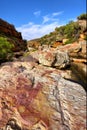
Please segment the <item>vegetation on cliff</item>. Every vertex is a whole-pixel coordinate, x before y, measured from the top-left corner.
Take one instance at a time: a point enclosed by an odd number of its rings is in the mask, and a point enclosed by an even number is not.
[[[13,51],[16,52],[22,51],[26,50],[27,47],[26,40],[23,40],[23,39],[20,32],[19,32],[15,29],[14,25],[11,24],[1,19],[0,20],[0,36],[3,37],[7,38],[7,39],[10,43],[14,44],[14,48]]]
[[[77,21],[68,21],[70,22],[65,25],[58,27],[56,27],[54,31],[49,33],[50,34],[45,35],[38,39],[37,39],[37,43],[41,44],[39,45],[45,45],[43,44],[48,45],[50,45],[51,46],[57,42],[59,42],[63,43],[63,41],[65,39],[66,39],[66,43],[65,41],[64,44],[67,44],[72,43],[79,40],[80,36],[80,34],[84,34],[84,40],[86,40],[87,38],[85,33],[87,33],[86,21],[87,19],[87,14],[81,14],[81,15],[77,17]],[[28,42],[28,45],[31,44],[30,46],[31,46],[35,47],[36,43],[35,42],[36,40],[30,40],[32,41]]]
[[[7,22],[1,19],[0,20],[0,63],[1,63],[3,62],[11,59],[13,53],[18,53],[16,52],[20,53],[21,51],[25,51],[27,48],[27,44],[26,40],[23,40],[20,32],[17,32],[14,26],[15,25],[10,24]]]
[[[12,49],[14,46],[14,45],[7,41],[7,39],[3,37],[0,37],[0,62],[10,60],[12,57],[12,53],[13,55]]]
[[[81,31],[81,29],[77,22],[70,21],[69,23],[64,26],[58,27],[55,28],[55,31],[50,33],[51,34],[46,35],[39,40],[41,40],[41,44],[47,43],[45,44],[51,44],[55,42],[56,41],[60,41],[64,39],[68,39],[67,43],[73,42],[77,40]]]
[[[65,43],[65,44],[70,43],[71,43],[78,40],[80,36],[81,33],[85,33],[84,32],[83,28],[79,25],[78,21],[74,22],[75,21],[70,21],[69,23],[63,26],[57,27],[56,26],[55,31],[50,33],[50,34],[43,36],[40,40],[41,44],[45,44],[43,43],[48,44],[52,44],[56,41],[60,41],[64,39],[68,39]],[[83,14],[79,16],[76,18],[79,20],[86,20],[87,19],[87,15],[85,14]]]
[[[87,20],[87,14],[82,14],[76,18],[79,20]]]

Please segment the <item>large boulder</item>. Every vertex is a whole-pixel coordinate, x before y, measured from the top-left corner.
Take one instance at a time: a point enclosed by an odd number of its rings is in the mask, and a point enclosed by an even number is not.
[[[67,52],[63,52],[59,50],[56,51],[56,49],[52,50],[53,49],[48,49],[46,50],[40,51],[39,54],[39,63],[41,63],[43,65],[54,67],[56,67],[60,69],[63,69],[69,66],[70,65],[70,61],[69,56]]]
[[[13,62],[5,64],[2,64],[4,65],[0,67],[0,130],[52,130],[85,130],[86,128],[86,93],[82,86],[76,83],[66,80],[62,78],[62,71],[57,69],[43,66],[33,62],[22,61],[20,62]]]
[[[39,63],[46,66],[52,66],[52,65],[55,60],[55,55],[52,51],[48,50],[42,50],[44,51],[40,51],[39,54]]]
[[[69,56],[67,52],[63,52],[58,50],[56,54],[55,60],[53,66],[58,68],[61,69],[67,68],[70,64],[70,60]]]

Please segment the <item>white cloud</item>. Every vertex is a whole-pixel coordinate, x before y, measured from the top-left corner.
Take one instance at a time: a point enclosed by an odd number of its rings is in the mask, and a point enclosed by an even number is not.
[[[43,20],[41,24],[36,24],[32,22],[27,23],[29,24],[23,25],[20,27],[16,28],[18,31],[22,33],[23,38],[29,40],[42,37],[43,36],[46,34],[48,34],[53,31],[54,31],[55,28],[64,24],[60,23],[62,24],[59,24],[59,21],[57,17],[56,19],[57,13],[54,13],[50,15],[43,16]]]
[[[64,12],[62,11],[58,12],[56,12],[52,13],[53,16],[57,16],[62,14]]]
[[[37,11],[33,13],[36,17],[40,16],[41,12],[42,11]]]
[[[60,12],[55,12],[51,14],[43,16],[43,23],[45,23],[51,21],[55,21],[59,20],[58,17],[58,15],[60,15],[64,12],[62,11]]]
[[[50,21],[50,17],[47,15],[45,16],[43,16],[43,24],[49,21]]]
[[[28,23],[24,29],[24,26],[17,28],[18,31],[22,32],[22,34],[23,38],[28,40],[32,39],[39,38],[42,36],[51,32],[54,31],[55,28],[59,26],[61,26],[56,22],[52,22],[54,23],[46,24],[40,24],[42,25],[34,24],[32,23],[31,27]]]

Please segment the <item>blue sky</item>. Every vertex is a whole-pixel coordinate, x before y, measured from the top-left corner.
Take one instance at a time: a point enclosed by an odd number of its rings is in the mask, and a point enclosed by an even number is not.
[[[86,0],[0,0],[0,18],[1,18],[14,25],[16,29],[17,30],[22,33],[23,38],[28,40],[41,37],[42,36],[49,33],[50,32],[54,31],[55,28],[65,24],[69,22],[71,20],[76,20],[77,16],[78,16],[83,13],[86,13]]]

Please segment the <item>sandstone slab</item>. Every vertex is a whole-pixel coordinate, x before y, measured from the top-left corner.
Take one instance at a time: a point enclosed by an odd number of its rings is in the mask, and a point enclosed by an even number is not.
[[[82,86],[76,83],[66,80],[62,78],[62,72],[59,70],[52,68],[43,66],[33,62],[24,62],[20,61],[22,62],[14,62],[6,64],[1,67],[0,68],[0,130],[86,130],[86,93]]]

